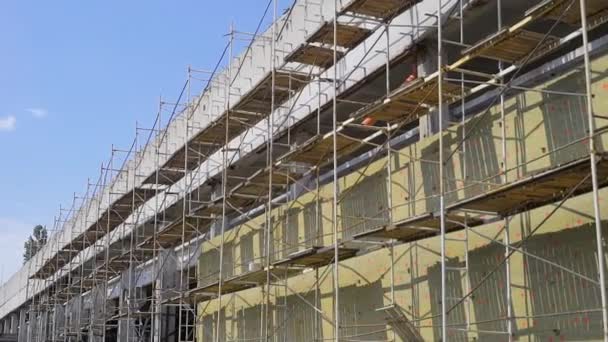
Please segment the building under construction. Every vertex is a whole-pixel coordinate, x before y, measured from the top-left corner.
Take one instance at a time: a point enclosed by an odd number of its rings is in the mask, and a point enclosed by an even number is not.
[[[130,149],[112,148],[111,157],[68,208],[60,209],[49,243],[2,286],[0,293],[0,341],[169,341],[529,341],[608,340],[605,237],[608,226],[608,130],[608,0],[296,0],[288,10],[278,16],[276,0],[259,5],[270,25],[246,33],[231,27],[218,63],[203,71],[190,68],[178,98],[160,102],[154,127],[137,129]]]

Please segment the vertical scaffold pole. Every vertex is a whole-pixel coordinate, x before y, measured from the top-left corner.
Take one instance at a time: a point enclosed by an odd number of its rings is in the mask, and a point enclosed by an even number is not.
[[[511,287],[511,264],[509,256],[510,252],[510,238],[509,219],[504,217],[504,231],[505,249],[504,253],[506,259],[505,264],[505,284],[506,316],[506,322],[508,338],[508,342],[513,340],[513,329],[511,299],[512,294]],[[502,183],[505,184],[508,182],[507,173],[507,157],[506,134],[505,105],[505,97],[504,92],[500,92],[500,111],[501,133],[501,151],[502,165],[501,169],[502,179]],[[502,16],[502,0],[497,0],[497,27],[499,31],[501,30],[503,25]],[[498,64],[499,73],[502,74],[503,64],[500,60]],[[502,77],[500,82],[503,83]]]
[[[603,242],[601,218],[601,214],[599,204],[599,192],[597,172],[597,160],[595,142],[595,126],[592,101],[591,77],[588,34],[587,16],[586,9],[586,0],[580,0],[581,25],[583,50],[584,52],[584,66],[586,93],[586,109],[588,118],[589,132],[589,147],[592,185],[593,189],[593,200],[595,224],[596,236],[597,252],[602,314],[603,337],[604,341],[608,341],[608,319],[605,276],[605,259],[603,247]]]
[[[390,39],[390,35],[389,30],[391,25],[387,22],[385,25],[386,47],[385,57],[386,57],[386,94],[387,99],[389,98],[390,90]]]
[[[156,282],[153,286],[153,290],[151,300],[151,342],[160,342],[160,337],[162,333],[162,324],[160,324],[160,319],[162,310],[161,305],[161,299],[162,283]],[[162,126],[162,99],[159,98],[158,109],[156,120],[157,127],[153,126],[151,136],[153,136],[154,148],[154,160],[155,170],[154,175],[155,193],[154,197],[155,201],[154,205],[156,213],[160,212],[159,194],[160,142],[158,133],[155,137],[153,135],[157,128],[159,132]],[[157,260],[157,254],[156,241],[158,230],[158,215],[155,215],[153,222],[153,231],[152,258],[154,274],[158,280],[161,269],[161,265],[159,260]]]
[[[276,45],[277,5],[277,1],[273,0],[273,12],[271,32],[271,59],[270,63],[271,73],[271,101],[270,112],[267,121],[267,152],[268,182],[268,196],[266,212],[266,222],[264,235],[265,237],[265,248],[266,260],[265,264],[266,272],[265,310],[264,341],[269,341],[270,337],[270,291],[271,287],[270,250],[270,245],[273,241],[270,241],[272,226],[272,199],[273,165],[273,140],[274,122],[275,100],[276,76]]]
[[[437,0],[437,57],[438,75],[437,80],[438,84],[437,88],[438,94],[438,121],[439,143],[439,173],[440,227],[441,271],[441,335],[442,341],[447,341],[447,314],[446,291],[446,241],[445,216],[444,161],[443,117],[443,79],[442,22],[442,0]]]
[[[186,242],[186,233],[185,235],[189,206],[188,195],[189,189],[189,185],[192,181],[192,175],[189,171],[190,150],[189,139],[189,125],[191,114],[190,109],[191,73],[191,68],[187,67],[187,80],[186,87],[187,97],[187,103],[185,111],[184,136],[184,179],[182,203],[181,242],[180,256],[179,285],[180,302],[177,309],[178,319],[178,331],[179,341],[184,341],[188,340],[189,329],[190,325],[188,321],[190,313],[189,304],[184,301],[184,295],[187,291],[189,287],[189,258],[185,246]],[[188,264],[184,265],[184,260],[188,260]]]
[[[128,299],[127,322],[130,328],[131,323],[134,319],[132,316],[132,310],[137,310],[134,306],[137,301],[138,294],[134,287],[136,286],[136,282],[134,282],[136,262],[134,258],[134,252],[133,248],[135,243],[135,239],[137,219],[135,214],[136,192],[132,190],[131,199],[131,207],[133,211],[133,215],[130,216],[131,226],[129,249],[129,268],[128,289],[127,293]],[[132,150],[135,156],[133,160],[136,160],[138,145],[138,135],[139,133],[137,121],[136,120],[135,139]],[[135,190],[135,186],[137,179],[137,163],[135,163],[131,169],[133,173],[133,187]],[[127,221],[124,222],[126,223],[122,225],[123,236],[126,236],[127,232]],[[128,189],[128,171],[130,167],[128,163],[125,161],[127,172],[126,188]],[[127,328],[127,341],[131,341],[131,329]],[[137,327],[136,323],[133,323],[133,330]],[[137,338],[135,332],[133,337]],[[107,291],[103,294],[107,296]],[[104,298],[104,304],[106,299]]]
[[[461,115],[461,140],[461,148],[462,182],[463,190],[466,186],[467,174],[467,166],[466,155],[467,151],[466,147],[467,143],[466,118],[465,111],[465,81],[464,74],[461,73],[461,99],[460,103]],[[464,256],[465,270],[464,293],[469,293],[471,287],[469,261],[469,228],[467,220],[467,212],[464,215],[465,222],[464,229]],[[463,0],[459,0],[459,19],[460,43],[464,45],[464,7]],[[467,336],[470,336],[471,332],[471,310],[470,299],[467,297],[464,303],[465,307],[465,315]]]
[[[386,128],[386,135],[387,141],[386,140],[387,159],[387,195],[388,199],[387,204],[389,226],[392,225],[393,220],[392,189],[392,167],[391,156],[392,158],[391,149],[391,136],[390,123],[387,123]],[[390,26],[388,22],[385,25],[386,47],[385,57],[386,57],[385,65],[386,89],[386,101],[390,101],[390,93],[391,89],[390,84],[390,36],[389,32]],[[394,271],[394,252],[393,243],[391,243],[389,248],[391,264],[390,265],[390,304],[391,306],[395,305]]]
[[[334,0],[333,35],[333,78],[332,83],[333,87],[332,106],[333,151],[333,208],[332,217],[334,253],[333,277],[334,295],[334,341],[339,342],[340,336],[340,319],[339,296],[339,262],[338,216],[337,212],[338,208],[338,194],[339,192],[337,170],[338,165],[337,158],[337,79],[338,75],[337,64],[337,0]]]
[[[229,152],[228,146],[229,140],[230,101],[230,89],[232,78],[232,59],[234,35],[234,29],[233,24],[230,25],[229,42],[228,71],[227,72],[225,96],[225,109],[226,113],[225,118],[225,133],[222,159],[222,212],[220,238],[219,264],[218,287],[218,304],[216,326],[216,333],[215,338],[216,342],[220,342],[220,336],[222,320],[221,318],[222,306],[223,269],[224,243],[225,238],[224,235],[227,223],[226,212],[227,201],[228,161],[227,157]]]
[[[104,260],[103,267],[104,271],[103,278],[102,289],[106,294],[108,289],[109,273],[110,246],[111,244],[110,234],[111,230],[111,220],[112,216],[111,212],[112,198],[112,187],[113,183],[112,178],[112,171],[114,168],[114,155],[115,151],[114,146],[112,143],[111,152],[111,156],[105,176],[106,178],[105,185],[107,188],[107,206],[106,210],[107,216],[106,223],[106,231],[104,237],[105,243]],[[101,316],[103,317],[102,322],[102,335],[104,341],[105,339],[106,323],[105,318],[107,314],[107,305],[104,304]],[[95,324],[95,315],[91,314],[92,321],[91,326],[94,332]],[[98,295],[99,287],[96,283],[95,288],[96,292],[90,292],[92,294]],[[120,291],[120,296],[123,296],[122,289],[122,284],[119,285]],[[78,309],[82,310],[82,307]],[[120,322],[119,318],[118,322]]]

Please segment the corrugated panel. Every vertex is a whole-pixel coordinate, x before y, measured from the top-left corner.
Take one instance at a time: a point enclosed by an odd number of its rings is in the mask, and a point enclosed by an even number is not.
[[[441,340],[441,264],[438,262],[427,268],[428,275],[429,295],[433,327],[433,332],[434,340],[438,341]],[[464,305],[457,305],[450,313],[447,318],[447,323],[455,329],[461,329],[450,331],[450,341],[463,342],[470,341],[468,334],[466,331],[466,314]],[[464,282],[463,273],[458,270],[448,270],[446,273],[446,297],[451,305],[462,298],[464,294]],[[450,258],[445,262],[452,267],[463,267],[463,263],[457,258]],[[477,316],[487,318],[496,316]],[[496,335],[491,336],[495,339]],[[498,331],[506,331],[504,329]]]
[[[239,310],[237,313],[237,320],[236,324],[237,328],[238,340],[244,341],[245,340],[252,341],[261,340],[263,336],[261,327],[262,323],[261,319],[262,315],[261,308],[262,310],[262,306],[258,305],[248,308]]]
[[[249,264],[254,262],[254,243],[253,238],[255,232],[252,231],[242,236],[239,241],[240,254],[241,272],[247,272],[249,268]]]
[[[422,178],[424,193],[423,195],[425,199],[426,207],[426,211],[434,212],[439,210],[439,195],[440,191],[439,176],[439,162],[438,144],[433,144],[422,150],[422,155],[424,160],[420,164],[422,172]],[[455,191],[457,189],[453,158],[444,165],[445,196],[446,204],[456,201],[457,195]],[[446,157],[450,151],[446,149]]]
[[[466,175],[465,190],[466,196],[475,196],[491,189],[491,183],[497,184],[501,182],[500,175],[501,169],[499,165],[498,158],[497,149],[492,132],[492,122],[488,122],[477,127],[464,144],[466,149],[464,154],[465,162],[460,167],[466,166]],[[433,167],[437,173],[436,179],[438,180],[438,166]],[[448,186],[451,182],[447,182]]]
[[[275,251],[276,250],[280,251],[279,244],[275,239],[275,235],[276,235],[274,230],[276,229],[274,222],[274,217],[271,217],[270,242],[269,247],[270,249],[267,253],[266,248],[266,240],[267,231],[265,221],[261,226],[263,232],[261,237],[259,240],[259,249],[264,257],[270,256],[270,263],[273,263],[274,261],[279,259],[279,257]]]
[[[322,340],[321,336],[315,336],[314,334],[321,334],[319,326],[322,320],[311,306],[295,295],[277,298],[277,320],[276,325],[284,328],[277,330],[277,341],[306,342],[317,340]],[[315,303],[314,290],[310,293],[302,296],[310,303]]]
[[[282,219],[282,226],[281,243],[282,257],[285,258],[291,254],[298,251],[299,235],[299,222],[298,217],[300,210],[295,208],[291,208],[286,210]]]
[[[322,227],[322,207],[320,202],[314,201],[306,205],[303,210],[304,226],[304,239],[302,242],[303,248],[309,248],[315,246],[319,244],[319,238],[323,230]]]
[[[211,249],[203,253],[200,258],[200,276],[199,280],[204,284],[216,279],[219,273],[219,245],[218,248]],[[224,253],[223,258],[223,278],[228,277],[234,274],[233,249],[232,243],[225,243],[223,250]]]
[[[389,220],[386,172],[380,172],[374,175],[369,176],[357,184],[347,189],[343,192],[344,196],[340,204],[342,218],[342,229],[346,238],[350,237],[356,234],[363,232],[388,224]]]
[[[202,317],[202,341],[205,342],[218,341],[227,341],[226,337],[226,318],[225,309],[221,309],[219,313],[221,316],[221,322],[225,323],[220,325],[220,332],[217,331],[217,314],[209,314]]]
[[[585,97],[557,94],[543,93],[541,107],[547,142],[547,152],[550,152],[551,164],[553,166],[569,162],[588,153],[588,148],[585,141],[573,142],[584,138],[588,135],[588,121],[586,111],[586,101]],[[555,83],[548,87],[549,90],[567,91],[572,92],[583,93],[585,89],[583,73],[574,73]]]
[[[377,281],[376,282],[367,284],[360,286],[351,286],[345,287],[340,290],[340,307],[341,327],[340,334],[343,340],[389,341],[388,337],[386,319],[384,313],[378,309],[384,307],[384,293],[381,282]]]

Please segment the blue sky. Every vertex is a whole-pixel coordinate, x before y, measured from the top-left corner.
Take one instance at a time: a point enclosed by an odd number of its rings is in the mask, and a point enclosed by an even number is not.
[[[175,99],[185,80],[187,67],[209,69],[213,67],[227,41],[225,35],[233,21],[237,30],[254,32],[269,0],[178,0],[82,1],[78,0],[38,1],[5,0],[0,7],[0,149],[0,263],[3,280],[20,267],[23,242],[35,224],[51,225],[60,205],[68,207],[74,192],[82,194],[86,188],[87,178],[97,179],[101,163],[109,158],[112,143],[119,148],[128,148],[135,135],[135,123],[148,128],[153,124],[160,94],[169,101]],[[279,14],[292,2],[287,0],[279,0]]]

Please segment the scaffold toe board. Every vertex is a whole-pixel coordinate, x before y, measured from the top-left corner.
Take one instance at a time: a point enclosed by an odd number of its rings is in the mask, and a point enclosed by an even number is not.
[[[292,62],[315,66],[326,69],[333,65],[334,49],[308,44],[302,44],[285,58],[285,62]],[[336,51],[336,59],[339,60],[344,57],[344,52]]]
[[[302,268],[269,266],[269,268],[263,268],[256,270],[246,271],[237,275],[228,278],[224,280],[224,285],[234,283],[231,289],[245,289],[251,286],[258,286],[266,283],[268,274],[271,276],[271,280],[278,278],[287,278],[302,272]]]
[[[336,26],[336,45],[337,45],[346,49],[351,49],[357,46],[364,40],[371,35],[372,31],[369,29],[362,27],[338,23]],[[334,44],[334,26],[333,22],[325,22],[317,32],[316,32],[306,40],[310,43],[318,43],[332,45]]]
[[[438,73],[436,72],[425,77],[420,77],[412,81],[404,83],[403,85],[390,93],[389,98],[391,102],[395,102],[404,104],[408,103],[416,106],[413,114],[418,114],[422,113],[421,104],[427,106],[436,106],[439,104],[438,79]],[[442,86],[443,100],[449,103],[457,100],[461,98],[463,93],[463,87],[459,84],[451,83],[443,79]],[[411,111],[405,112],[402,116],[412,115]],[[379,107],[379,113],[382,113],[383,107]],[[390,105],[389,101],[385,105]]]
[[[77,252],[81,251],[90,246],[97,240],[98,236],[102,234],[102,232],[94,230],[86,230],[80,234],[68,245],[63,248],[63,250],[72,250]]]
[[[167,169],[159,168],[159,169],[143,181],[143,184],[152,184],[169,185],[173,185],[183,177],[185,173],[183,170],[179,169],[178,170],[172,169]]]
[[[130,255],[127,254],[123,255],[117,256],[113,258],[105,265],[107,269],[115,275],[119,275],[124,271],[128,269],[131,261],[131,259]]]
[[[231,195],[236,196],[260,196],[267,195],[268,189],[270,182],[270,167],[265,168],[257,171],[246,180],[236,185],[231,191]],[[272,184],[273,188],[283,188],[288,184],[289,176],[287,172],[274,169],[272,171]]]
[[[425,214],[411,217],[394,223],[389,229],[396,229],[408,227],[409,228],[440,229],[441,225],[439,213],[427,213]],[[483,221],[476,217],[459,215],[457,214],[448,213],[444,215],[446,229],[451,230],[459,228],[464,228],[465,224],[470,227],[481,224]]]
[[[314,267],[320,267],[331,263],[334,259],[335,248],[331,245],[326,247],[313,247],[297,252],[291,254],[287,257],[272,264],[275,266],[287,266]],[[338,248],[338,258],[341,260],[347,259],[355,256],[358,250],[353,248],[347,248],[340,246]]]
[[[97,239],[98,239],[104,236],[109,232],[113,230],[125,221],[127,217],[131,214],[131,211],[122,209],[121,211],[116,210],[106,211],[102,214],[98,222],[90,226],[89,229],[91,232],[96,230],[100,233],[97,235]]]
[[[358,15],[374,17],[382,20],[383,21],[387,20],[403,12],[421,2],[423,0],[351,0],[344,8],[341,12],[342,14],[347,13],[353,13]]]
[[[333,133],[329,133],[324,135],[318,135],[314,136],[281,157],[279,161],[282,163],[290,163],[297,162],[309,164],[313,166],[319,165],[328,160],[333,154]],[[356,141],[352,139],[336,133],[336,141],[337,149],[336,149],[338,156],[345,155],[355,150],[359,145]]]
[[[230,114],[224,113],[211,124],[193,138],[193,142],[203,145],[211,146],[210,153],[208,155],[220,149],[226,140],[230,141],[245,131],[248,127],[246,123],[250,122],[252,125],[259,121],[262,117],[258,115],[251,115],[235,112],[230,112]],[[228,130],[226,132],[226,124],[228,124]],[[226,121],[228,116],[228,123]]]
[[[189,303],[195,303],[207,301],[213,299],[217,297],[217,292],[209,292],[214,289],[210,288],[210,291],[206,291],[207,286],[202,286],[190,290],[186,292],[183,298],[179,295],[173,297],[166,300],[166,303],[174,304],[178,304],[182,301]]]
[[[240,101],[232,108],[232,112],[254,113],[258,113],[266,115],[270,114],[272,107],[272,94],[273,90],[272,83],[272,73],[269,72],[255,87],[242,97]],[[276,70],[274,74],[274,105],[279,105],[285,102],[292,93],[296,93],[308,84],[311,79],[309,75],[301,72],[293,71]]]
[[[376,240],[393,239],[405,242],[409,242],[433,236],[440,232],[441,222],[440,217],[435,213],[427,213],[398,221],[388,226],[384,226],[355,235],[354,238],[360,240]],[[473,227],[483,224],[484,221],[478,217],[466,216],[454,214],[445,214],[445,223],[446,231],[453,231],[461,229],[465,227]]]
[[[159,170],[159,184],[172,185],[184,176],[185,171],[193,171],[211,155],[219,150],[224,143],[226,139],[231,140],[241,134],[249,127],[262,119],[261,115],[245,113],[232,112],[228,115],[224,113],[216,119],[204,129],[193,137],[188,143],[188,147],[182,147],[172,154]],[[143,181],[147,184],[154,184],[157,178],[154,173]],[[226,132],[226,120],[229,119],[228,126],[228,132]]]
[[[559,166],[553,167],[524,178],[506,184],[484,193],[448,206],[448,210],[468,210],[480,212],[494,213],[502,216],[513,215],[523,211],[530,210],[563,199],[574,187],[578,185],[572,195],[582,194],[591,190],[592,184],[589,169],[590,158],[586,157]],[[598,184],[603,187],[608,183],[608,155],[601,153],[597,167]]]
[[[559,40],[557,37],[522,29],[512,30],[506,28],[481,41],[472,47],[463,50],[462,54],[465,55],[485,57],[509,62],[517,64],[531,54],[530,59],[539,57],[558,45]]]
[[[174,221],[162,229],[157,235],[156,240],[159,245],[164,248],[168,248],[175,247],[182,244],[182,237],[184,243],[190,241],[195,237],[208,231],[210,227],[211,220],[198,218],[187,217],[185,222],[180,218]]]
[[[187,145],[177,150],[163,165],[159,170],[166,170],[175,174],[169,177],[178,177],[178,173],[184,174],[184,170],[191,171],[195,169],[211,155],[221,148],[224,142],[222,137],[225,130],[225,118],[220,122],[216,122],[210,126],[204,131],[192,138]],[[241,124],[238,123],[230,125],[229,134],[233,136],[239,135],[243,128]]]
[[[236,276],[232,276],[222,280],[221,285],[221,294],[220,291],[220,280],[214,280],[207,284],[199,287],[195,289],[188,292],[188,297],[193,298],[192,301],[200,301],[202,300],[197,300],[192,296],[198,297],[203,294],[202,298],[209,299],[216,297],[218,293],[222,295],[240,291],[257,286],[259,284],[252,281],[247,281],[240,278],[244,275],[240,275]]]
[[[201,156],[193,152],[189,153],[186,152],[186,148],[182,147],[172,154],[170,158],[160,167],[160,171],[166,170],[172,173],[178,173],[182,175],[185,174],[185,170],[191,171],[195,169],[201,161],[200,162]],[[154,179],[150,179],[151,183],[154,183],[156,176],[154,175]],[[165,182],[169,182],[168,178]]]
[[[428,112],[428,107],[426,106],[402,100],[398,97],[392,97],[379,100],[357,111],[350,116],[357,119],[369,118],[367,117],[377,120],[385,121],[390,123],[395,122],[402,122],[406,124],[417,120],[421,114],[422,115]]]
[[[354,235],[352,239],[358,240],[369,241],[398,240],[403,240],[407,241],[416,240],[427,236],[436,234],[435,232],[423,231],[416,229],[410,229],[412,228],[398,230],[398,231],[393,230],[388,226],[383,226],[376,228],[359,233]]]
[[[547,14],[547,17],[555,20],[559,20],[574,26],[579,26],[581,21],[581,16],[580,7],[578,2],[572,3],[572,5],[568,8],[571,2],[569,1],[561,1],[562,4],[558,6]],[[586,10],[588,21],[591,26],[595,26],[595,22],[602,19],[604,17],[608,16],[608,1],[602,0],[586,0]]]
[[[218,215],[222,214],[222,202],[220,198],[208,203],[204,203],[197,207],[192,209],[192,215],[195,216],[211,217],[213,215]]]
[[[60,250],[51,258],[47,259],[41,268],[35,273],[30,277],[33,279],[45,279],[47,278],[66,265],[71,258],[76,254],[69,250]]]

